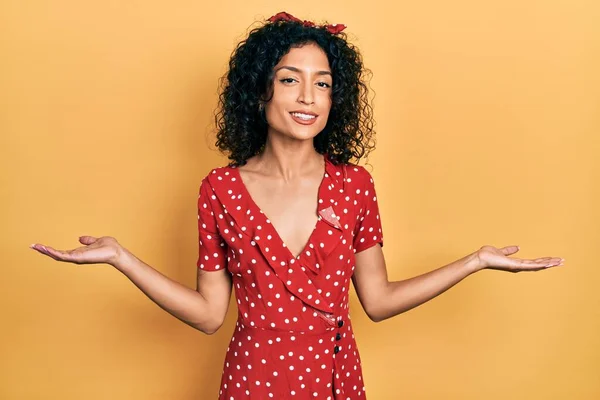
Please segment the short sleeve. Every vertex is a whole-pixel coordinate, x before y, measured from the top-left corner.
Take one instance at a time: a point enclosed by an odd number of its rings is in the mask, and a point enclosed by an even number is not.
[[[205,271],[215,271],[220,270],[226,267],[226,262],[227,244],[220,235],[218,230],[216,218],[213,211],[213,203],[216,198],[207,180],[205,178],[201,184],[198,199],[198,221],[199,243],[199,253],[197,263],[197,267]]]
[[[357,202],[356,210],[357,211],[353,242],[354,252],[357,253],[367,249],[379,243],[383,248],[383,234],[374,181],[370,173],[363,167],[360,180],[363,181],[358,186],[355,194]]]

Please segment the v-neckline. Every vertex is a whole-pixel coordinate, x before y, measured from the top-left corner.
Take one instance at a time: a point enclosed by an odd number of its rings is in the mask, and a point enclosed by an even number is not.
[[[317,202],[315,210],[318,218],[306,242],[298,255],[294,255],[281,236],[270,218],[261,208],[252,197],[246,185],[243,180],[238,167],[231,168],[235,171],[236,176],[239,180],[240,186],[254,208],[267,219],[275,235],[281,243],[289,255],[294,259],[298,260],[307,249],[315,233],[322,218],[318,211],[324,188],[327,175],[327,155],[323,154],[323,172],[320,184],[319,183],[317,194]]]

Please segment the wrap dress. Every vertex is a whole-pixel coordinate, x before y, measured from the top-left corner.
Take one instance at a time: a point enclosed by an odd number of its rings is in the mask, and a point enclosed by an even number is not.
[[[252,199],[242,180],[237,166],[213,168],[201,182],[198,201],[199,255],[196,266],[205,271],[216,271],[226,268],[231,275],[238,311],[236,325],[226,353],[218,398],[222,400],[307,399],[366,399],[360,359],[349,316],[349,286],[355,266],[355,254],[377,244],[383,245],[382,229],[373,178],[364,167],[351,164],[335,164],[324,154],[325,169],[318,191],[318,220],[302,252],[296,257],[290,252],[267,216]]]

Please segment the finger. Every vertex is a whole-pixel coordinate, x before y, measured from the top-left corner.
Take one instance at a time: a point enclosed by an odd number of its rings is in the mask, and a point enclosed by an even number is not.
[[[559,261],[548,261],[547,260],[546,265],[542,266],[541,267],[536,265],[537,266],[528,267],[527,271],[537,271],[553,267],[561,266],[563,265],[563,261],[560,261],[560,258]]]
[[[563,265],[564,259],[557,257],[553,257],[555,258],[550,258],[547,262],[546,268]]]
[[[548,267],[544,266],[540,267],[541,266],[537,266],[535,267],[528,267],[528,268],[524,270],[527,271],[538,271],[546,269]]]
[[[547,268],[562,265],[563,259],[555,257],[546,257],[533,260],[523,260],[521,264],[525,267],[538,270],[541,265],[541,268]]]
[[[511,266],[513,272],[524,271],[537,271],[552,267],[559,266],[563,266],[564,259],[556,257],[544,257],[533,260],[513,259],[515,265]]]
[[[559,262],[563,260],[563,259],[559,257],[544,257],[543,259],[547,260],[547,262],[552,262],[550,263]]]
[[[561,258],[547,257],[540,257],[542,258],[530,259],[515,259],[513,260],[517,261],[521,263],[536,264],[546,264],[551,263],[562,260]]]
[[[56,260],[58,261],[73,262],[75,261],[73,255],[67,252],[59,250],[53,249],[52,247],[48,246],[44,246],[46,253]]]
[[[505,255],[510,255],[515,253],[519,251],[519,246],[515,245],[510,245],[512,246],[507,246],[500,249],[501,252]]]
[[[80,236],[79,239],[80,242],[87,245],[95,243],[98,239],[98,238],[91,236]]]
[[[543,258],[538,258],[533,260],[533,261],[538,262],[547,262],[551,261],[552,257],[541,257]]]
[[[48,251],[47,247],[39,244],[33,244],[35,245],[31,245],[30,247],[35,250],[42,254],[46,255],[55,260],[60,261],[57,257],[57,256],[52,253]]]
[[[551,259],[543,259],[529,260],[525,260],[519,259],[516,266],[519,268],[531,269],[534,268],[543,268],[551,264]]]
[[[46,250],[44,246],[36,243],[37,244],[31,244],[29,247],[41,253],[45,254]]]

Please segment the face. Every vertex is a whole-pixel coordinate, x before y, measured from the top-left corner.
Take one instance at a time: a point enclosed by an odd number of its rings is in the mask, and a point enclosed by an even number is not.
[[[271,99],[265,106],[265,112],[269,127],[268,135],[280,135],[299,140],[313,139],[326,125],[331,107],[332,77],[327,56],[323,50],[315,44],[307,44],[298,48],[292,48],[280,61],[274,68],[273,89],[273,95]]]

